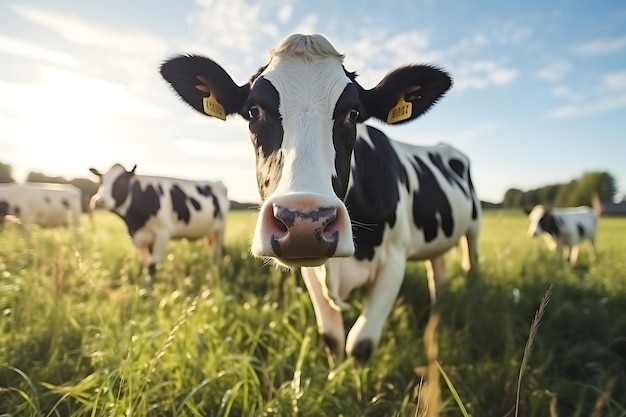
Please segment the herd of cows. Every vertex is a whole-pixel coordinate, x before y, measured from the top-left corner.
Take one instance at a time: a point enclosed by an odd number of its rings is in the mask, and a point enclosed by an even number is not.
[[[181,55],[163,62],[160,73],[184,102],[202,114],[223,119],[237,114],[248,120],[250,135],[255,150],[257,181],[262,202],[250,249],[254,256],[271,259],[279,266],[300,269],[313,305],[320,337],[332,352],[341,357],[345,353],[367,363],[379,342],[383,327],[398,294],[408,260],[425,260],[431,300],[434,304],[447,279],[443,254],[461,242],[463,270],[471,280],[478,277],[478,240],[481,222],[481,206],[471,179],[469,158],[450,145],[416,146],[392,140],[381,131],[363,123],[371,117],[391,125],[410,122],[428,111],[453,84],[447,72],[430,65],[408,65],[389,72],[373,89],[364,89],[343,65],[343,57],[324,36],[292,34],[270,52],[269,62],[239,87],[216,61],[196,55]],[[175,238],[208,239],[213,248],[214,261],[219,263],[229,208],[227,190],[221,182],[198,181],[138,175],[117,164],[104,173],[91,167],[90,171],[100,179],[100,187],[91,200],[91,207],[112,210],[126,223],[133,244],[140,250],[149,281],[154,281],[157,264],[162,260],[168,241]],[[69,185],[15,184],[0,186],[0,218],[12,214],[26,227],[31,223],[47,226],[77,224],[81,198],[78,189]],[[567,248],[570,262],[576,262],[580,240],[595,242],[598,212],[590,208],[548,210],[538,205],[529,215],[531,236],[547,232],[558,249]],[[346,298],[354,288],[368,285],[367,303],[347,335],[342,317]]]

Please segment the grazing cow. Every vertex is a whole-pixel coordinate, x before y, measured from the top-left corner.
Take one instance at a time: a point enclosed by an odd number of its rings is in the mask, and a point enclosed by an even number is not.
[[[36,183],[12,183],[0,185],[0,225],[2,225],[6,216],[12,216],[19,222],[21,229],[25,232],[34,224],[47,228],[61,226],[69,226],[76,232],[79,225],[81,212],[81,193],[80,189],[70,184]]]
[[[527,236],[532,237],[541,236],[545,231],[549,248],[560,253],[573,265],[577,262],[580,244],[587,239],[590,243],[590,260],[595,260],[595,246],[599,216],[601,211],[599,207],[592,208],[587,206],[563,208],[547,208],[542,205],[537,205],[531,210],[526,210],[530,223]]]
[[[140,250],[144,270],[148,272],[148,289],[153,284],[156,272],[156,266],[162,259],[169,240],[181,238],[194,239],[207,238],[209,245],[213,247],[213,259],[216,264],[221,260],[225,226],[229,207],[226,188],[221,182],[197,181],[141,175],[135,175],[136,166],[129,171],[119,164],[115,164],[105,174],[92,167],[90,171],[100,179],[100,187],[91,200],[91,207],[108,209],[121,217],[127,225],[132,242]]]
[[[344,69],[342,55],[321,35],[296,35],[285,38],[270,54],[270,61],[247,83],[239,87],[219,64],[205,57],[185,55],[172,58],[162,65],[161,73],[183,100],[200,113],[225,119],[227,115],[239,114],[248,120],[251,139],[255,148],[258,189],[263,201],[253,238],[251,250],[254,256],[272,258],[279,264],[289,267],[300,267],[313,304],[321,338],[336,355],[342,356],[344,350],[361,362],[367,362],[378,344],[384,325],[400,289],[407,260],[426,260],[432,302],[446,278],[443,255],[463,237],[464,270],[476,272],[480,206],[470,179],[469,161],[461,152],[447,145],[420,147],[390,140],[381,131],[361,123],[372,117],[391,124],[407,122],[426,112],[451,86],[452,81],[446,73],[432,66],[414,65],[399,68],[390,73],[373,89],[367,90],[358,85],[355,74]],[[343,302],[353,289],[366,284],[370,286],[367,304],[346,338],[341,311],[347,305]]]

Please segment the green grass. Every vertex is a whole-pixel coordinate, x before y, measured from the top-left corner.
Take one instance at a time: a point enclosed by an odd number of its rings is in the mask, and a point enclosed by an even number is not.
[[[284,274],[249,256],[248,245],[255,219],[254,212],[233,212],[227,229],[226,258],[222,266],[211,265],[204,242],[171,242],[152,295],[142,296],[139,259],[119,218],[104,212],[96,213],[95,229],[84,219],[82,239],[76,240],[67,229],[35,230],[28,242],[11,226],[0,234],[0,416],[444,416],[514,416],[519,381],[519,416],[626,416],[626,218],[601,218],[597,261],[591,264],[583,247],[578,266],[571,268],[546,249],[543,241],[526,238],[527,221],[521,213],[491,212],[485,215],[480,251],[482,278],[477,286],[467,286],[461,274],[458,250],[451,251],[447,260],[451,277],[435,321],[431,321],[425,272],[422,263],[411,263],[399,297],[387,323],[380,346],[369,366],[361,368],[351,360],[339,362],[323,350],[317,337],[313,310],[297,274]],[[543,296],[552,282],[556,283],[538,329],[521,380],[520,369],[531,325]],[[348,325],[355,319],[363,302],[361,289],[349,300],[354,307],[344,315]]]

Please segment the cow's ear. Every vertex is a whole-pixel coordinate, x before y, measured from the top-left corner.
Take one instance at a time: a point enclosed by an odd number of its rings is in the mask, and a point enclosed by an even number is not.
[[[103,174],[98,170],[95,168],[89,168],[89,171],[93,174],[99,177],[102,177]]]
[[[250,88],[248,83],[238,87],[225,70],[211,59],[195,55],[181,55],[168,60],[161,65],[160,72],[162,76],[171,86],[180,97],[184,101],[200,113],[225,120],[226,116],[236,113],[242,114],[244,105],[247,100]]]
[[[525,206],[523,209],[524,213],[527,215],[529,215],[532,210],[532,208],[528,206]]]
[[[446,72],[436,67],[425,65],[415,65],[399,68],[386,75],[377,86],[370,90],[365,90],[359,87],[359,93],[361,101],[366,112],[366,117],[374,117],[388,124],[398,124],[411,121],[423,114],[435,104],[446,92],[452,85],[452,80]]]

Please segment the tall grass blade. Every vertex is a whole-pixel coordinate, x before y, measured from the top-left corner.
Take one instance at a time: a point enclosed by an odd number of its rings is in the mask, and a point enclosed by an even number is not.
[[[458,406],[461,412],[464,417],[470,417],[470,415],[466,409],[459,395],[451,381],[444,370],[441,366],[437,360],[435,362],[443,378]]]
[[[546,307],[550,300],[551,295],[556,284],[557,283],[553,281],[549,286],[541,300],[539,307],[531,324],[529,335],[525,347],[519,373],[516,392],[515,413],[515,417],[518,417],[519,413],[519,406],[521,386],[521,382],[524,374],[527,367],[536,335],[537,335],[541,320],[545,312]]]

